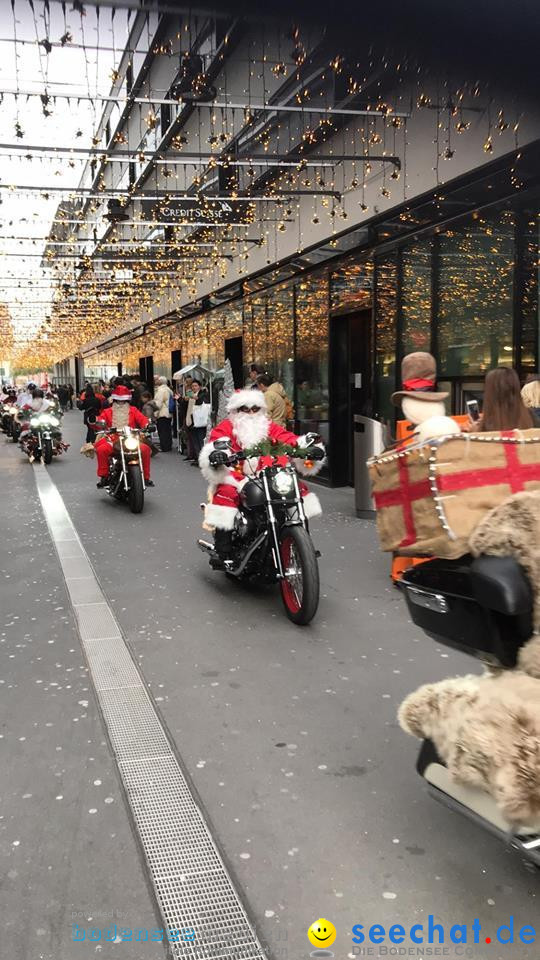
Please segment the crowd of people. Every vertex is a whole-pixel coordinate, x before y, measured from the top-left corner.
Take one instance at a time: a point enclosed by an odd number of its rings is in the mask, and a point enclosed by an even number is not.
[[[32,383],[13,392],[13,401],[21,408],[27,406],[38,413],[54,407],[59,414],[76,406],[83,414],[87,443],[94,443],[96,436],[94,425],[101,411],[110,406],[110,396],[119,383],[131,390],[131,403],[151,422],[156,424],[160,445],[153,444],[153,452],[170,452],[175,438],[185,460],[197,465],[209,425],[216,423],[218,390],[214,390],[214,404],[210,403],[209,389],[200,379],[188,375],[173,385],[165,376],[157,376],[152,388],[139,376],[124,376],[93,384],[87,382],[77,398],[72,384],[44,384],[40,387]],[[477,421],[464,428],[474,432],[540,427],[540,374],[530,374],[522,388],[517,372],[509,367],[499,367],[486,374],[481,414]],[[251,364],[244,389],[254,389],[264,394],[268,418],[283,428],[295,418],[293,405],[281,383],[265,373],[261,365]],[[2,388],[2,396],[7,397],[6,388]]]
[[[160,445],[153,444],[153,452],[167,453],[173,449],[173,438],[177,439],[185,459],[196,465],[205,437],[211,413],[208,390],[197,378],[187,376],[173,388],[170,381],[164,376],[156,377],[152,389],[140,376],[125,376],[113,378],[109,383],[101,380],[96,384],[86,383],[77,400],[77,407],[83,414],[87,443],[93,443],[96,435],[95,424],[102,411],[111,405],[111,396],[118,385],[125,386],[131,393],[131,405],[141,412],[151,423],[155,423]]]

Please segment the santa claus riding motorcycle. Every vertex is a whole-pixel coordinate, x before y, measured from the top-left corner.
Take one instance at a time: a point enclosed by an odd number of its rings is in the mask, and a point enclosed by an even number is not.
[[[117,384],[110,398],[111,406],[101,411],[92,427],[101,433],[94,444],[97,460],[98,488],[107,488],[110,495],[119,500],[127,500],[132,512],[139,513],[143,510],[145,488],[155,486],[150,478],[150,467],[151,449],[145,441],[147,433],[155,429],[146,416],[130,403],[132,391],[122,384]]]
[[[313,476],[321,469],[325,456],[324,445],[316,434],[296,435],[268,419],[264,394],[258,390],[237,390],[227,403],[228,417],[215,427],[200,454],[199,463],[203,475],[209,484],[208,501],[204,506],[205,528],[214,531],[214,544],[199,539],[199,547],[210,555],[211,566],[239,579],[249,578],[268,583],[279,582],[282,598],[287,615],[295,624],[308,624],[315,615],[319,600],[319,577],[316,552],[309,533],[309,519],[321,513],[319,500],[298,475]]]

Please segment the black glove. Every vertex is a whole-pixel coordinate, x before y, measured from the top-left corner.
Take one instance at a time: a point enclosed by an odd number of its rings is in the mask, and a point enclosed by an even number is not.
[[[212,467],[216,468],[223,465],[227,465],[229,458],[228,453],[224,450],[213,450],[209,456],[209,463]]]
[[[310,446],[311,444],[320,443],[322,442],[322,438],[317,433],[311,432],[305,435],[306,446]]]

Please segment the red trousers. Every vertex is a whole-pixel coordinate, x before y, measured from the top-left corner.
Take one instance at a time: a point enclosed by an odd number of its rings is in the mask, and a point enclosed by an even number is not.
[[[113,452],[113,438],[109,437],[103,437],[95,442],[94,447],[96,451],[97,459],[97,473],[98,477],[107,477],[109,472],[109,465]],[[141,442],[140,447],[145,482],[150,479],[150,466],[151,452],[149,446]]]

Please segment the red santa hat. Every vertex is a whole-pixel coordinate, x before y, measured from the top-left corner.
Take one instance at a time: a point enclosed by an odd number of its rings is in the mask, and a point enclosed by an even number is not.
[[[110,400],[115,401],[129,401],[132,396],[132,391],[123,385],[119,385],[114,388],[114,392],[110,396]]]
[[[266,401],[263,392],[257,389],[238,389],[229,399],[227,403],[227,412],[232,413],[237,412],[242,406],[251,407],[259,406],[260,410],[266,411]]]

